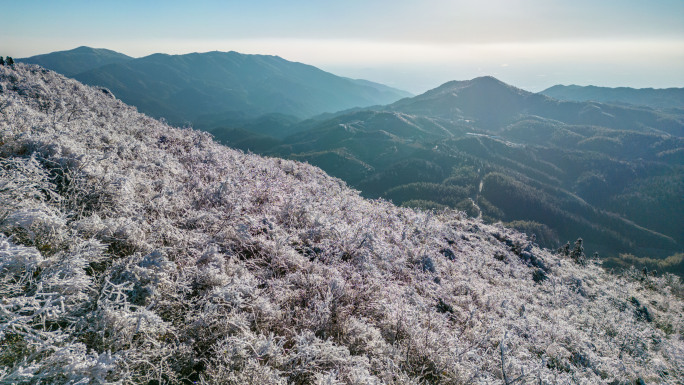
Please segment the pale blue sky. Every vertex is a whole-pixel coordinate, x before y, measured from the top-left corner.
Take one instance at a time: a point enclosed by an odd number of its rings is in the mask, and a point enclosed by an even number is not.
[[[684,87],[684,0],[489,0],[363,0],[330,2],[297,0],[283,1],[97,1],[67,0],[58,1],[0,0],[0,54],[21,57],[74,48],[81,45],[111,49],[136,57],[158,52],[173,53],[203,52],[214,50],[278,55],[290,60],[304,62],[341,75],[378,81],[417,93],[454,79],[460,80],[487,74],[522,88],[537,91],[557,83],[569,84],[646,87]]]

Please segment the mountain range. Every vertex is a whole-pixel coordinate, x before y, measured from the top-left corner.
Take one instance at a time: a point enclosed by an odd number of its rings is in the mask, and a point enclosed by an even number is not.
[[[615,88],[591,86],[565,85],[556,85],[540,92],[543,94],[560,100],[579,101],[592,101],[617,104],[625,104],[639,106],[646,106],[658,109],[684,109],[684,88],[676,88],[658,89],[648,88],[638,89],[627,87],[619,87]]]
[[[466,384],[563,383],[610,384],[679,383],[683,377],[684,287],[679,277],[634,270],[612,275],[585,251],[581,239],[557,253],[540,248],[535,239],[498,223],[489,223],[454,210],[429,211],[398,207],[386,201],[365,199],[343,182],[308,164],[241,152],[216,143],[207,132],[173,127],[142,114],[99,87],[89,87],[36,65],[0,66],[0,359],[0,383],[83,384],[395,384]],[[414,139],[438,135],[440,119],[424,120],[396,112],[370,112],[346,123],[348,132],[361,135],[364,122],[381,125],[385,118],[425,127]],[[374,130],[367,135],[392,138],[406,145],[423,143],[406,139],[407,132]],[[514,149],[517,145],[479,134],[463,140]],[[524,160],[510,154],[508,159],[524,170]],[[468,179],[469,171],[463,167],[453,178]],[[501,172],[484,177],[497,180],[512,176]],[[491,148],[493,156],[503,156],[502,148]],[[436,145],[456,146],[441,139]],[[518,179],[506,183],[529,183]]]
[[[490,131],[496,131],[524,116],[537,116],[562,122],[566,124],[602,126],[617,129],[658,132],[683,137],[684,133],[684,120],[681,115],[669,116],[647,108],[636,106],[627,107],[587,102],[564,102],[520,89],[502,82],[490,76],[486,76],[471,80],[449,82],[414,98],[407,98],[390,105],[386,109],[412,114],[430,116],[447,120],[466,119],[472,121],[472,125]]]
[[[386,198],[397,204],[430,209],[455,208],[491,223],[502,222],[536,236],[540,245],[554,249],[581,236],[587,249],[607,259],[607,266],[622,266],[627,261],[683,274],[684,213],[684,112],[676,108],[587,101],[565,101],[519,89],[491,77],[449,82],[415,97],[373,83],[340,78],[312,67],[270,56],[215,52],[184,55],[153,55],[138,59],[125,59],[111,51],[82,48],[38,57],[57,68],[79,52],[91,52],[91,60],[81,54],[82,72],[72,76],[89,84],[104,85],[119,98],[152,115],[177,124],[188,122],[213,134],[217,140],[243,150],[309,162],[340,178],[369,198]],[[650,100],[665,99],[671,90],[650,90]],[[106,56],[112,63],[103,63]]]
[[[155,117],[164,117],[167,121],[179,125],[198,122],[210,126],[218,123],[231,124],[269,114],[289,115],[301,119],[328,112],[388,103],[410,95],[406,92],[368,81],[339,77],[309,65],[288,61],[277,56],[240,54],[236,52],[214,52],[179,55],[155,54],[135,59],[109,50],[80,47],[76,49],[20,59],[19,62],[38,64],[91,85],[106,87],[122,100],[137,107],[142,112]]]

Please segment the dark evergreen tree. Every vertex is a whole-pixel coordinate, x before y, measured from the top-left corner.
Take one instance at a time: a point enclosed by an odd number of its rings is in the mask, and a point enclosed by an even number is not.
[[[8,56],[6,59],[6,61],[7,65],[12,66],[14,65],[14,60],[12,59],[13,58]]]
[[[5,62],[2,56],[0,56],[0,65],[4,65],[5,63]]]
[[[561,247],[558,250],[557,248],[557,253],[561,255],[568,256],[570,255],[570,244],[569,242],[565,242],[567,243]]]
[[[578,238],[575,243],[572,252],[570,253],[570,257],[577,263],[581,265],[585,265],[586,257],[584,253],[583,242],[582,238]]]

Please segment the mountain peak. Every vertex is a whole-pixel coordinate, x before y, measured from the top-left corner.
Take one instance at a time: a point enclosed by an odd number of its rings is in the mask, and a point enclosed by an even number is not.
[[[61,52],[91,52],[101,50],[106,50],[104,49],[97,49],[92,47],[86,46],[80,46],[71,50],[63,51]],[[107,50],[105,51],[109,51],[111,50]]]
[[[519,95],[530,94],[528,92],[508,84],[492,76],[481,76],[469,80],[455,81],[449,81],[436,88],[425,93],[426,94],[438,94],[456,92],[467,89],[478,90],[482,92],[490,94],[504,92],[512,92]]]
[[[68,76],[73,76],[82,72],[86,71],[109,64],[125,62],[133,59],[133,58],[118,52],[101,48],[94,48],[86,46],[80,46],[70,50],[60,51],[19,59],[16,61],[27,63],[40,65],[46,68]]]
[[[474,119],[491,128],[498,126],[505,122],[525,108],[528,98],[534,94],[507,84],[492,76],[483,76],[468,80],[447,82],[436,88],[413,98],[400,100],[389,107],[392,109],[414,114],[434,116],[452,120],[457,119]]]
[[[58,55],[70,55],[74,54],[83,55],[91,55],[89,54],[98,55],[109,55],[117,57],[124,57],[132,59],[132,58],[124,54],[109,49],[103,48],[95,48],[83,45],[85,46],[80,46],[73,49],[61,51],[56,51],[51,53],[39,55],[33,57],[42,57]]]
[[[504,82],[492,76],[483,76],[481,77],[477,77],[465,82],[469,87],[482,88],[491,91],[498,91],[502,90],[513,91],[517,93],[526,93],[528,92],[519,88]]]
[[[476,77],[471,80],[472,83],[481,83],[479,84],[486,83],[507,84],[500,80],[490,75],[486,75],[484,76]]]

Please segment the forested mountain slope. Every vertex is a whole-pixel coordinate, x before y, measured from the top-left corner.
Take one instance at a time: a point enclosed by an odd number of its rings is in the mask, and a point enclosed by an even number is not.
[[[488,225],[452,210],[431,213],[393,206],[389,202],[365,200],[342,182],[307,164],[246,154],[219,145],[206,134],[194,130],[172,128],[135,111],[102,89],[88,87],[39,67],[20,64],[0,69],[0,383],[34,383],[373,384],[544,383],[678,383],[684,375],[683,289],[678,277],[655,277],[637,272],[621,276],[610,275],[583,256],[580,243],[566,255],[550,254],[519,233],[498,225]]]

